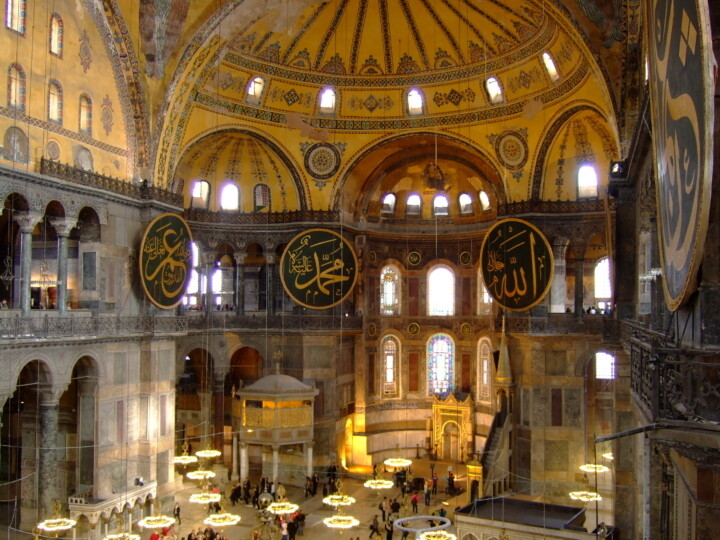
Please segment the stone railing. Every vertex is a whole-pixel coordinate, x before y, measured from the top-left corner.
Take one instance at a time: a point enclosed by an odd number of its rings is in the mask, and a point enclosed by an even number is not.
[[[92,316],[92,311],[82,311],[74,312],[65,316],[60,316],[58,312],[50,311],[33,312],[27,317],[17,310],[0,311],[0,340],[15,339],[60,338],[81,336],[86,337],[94,336],[98,337],[146,333],[156,334],[173,333],[183,333],[187,331],[187,319],[183,317],[152,317],[148,316],[138,317]]]
[[[256,225],[312,222],[325,223],[339,223],[339,215],[338,211],[310,210],[288,211],[287,212],[251,213],[224,211],[218,212],[195,208],[185,209],[184,218],[192,222],[233,224],[244,225]]]
[[[291,330],[341,330],[358,331],[362,329],[362,318],[355,316],[325,315],[315,315],[307,313],[299,314],[288,314],[267,316],[261,312],[241,315],[234,312],[210,311],[208,312],[187,312],[188,326],[189,330],[216,330],[239,329],[260,330],[268,328]]]
[[[95,499],[78,496],[72,496],[68,498],[69,518],[77,520],[83,517],[87,519],[93,529],[100,520],[109,520],[115,514],[120,514],[124,512],[126,507],[135,508],[141,506],[150,499],[155,499],[157,495],[157,482],[146,482],[143,486],[130,488],[107,499]]]
[[[522,201],[503,204],[499,205],[497,214],[502,217],[533,213],[554,214],[587,213],[604,212],[604,201],[601,199],[587,199],[589,200],[571,201]],[[617,205],[615,199],[609,199],[609,208],[614,211]]]

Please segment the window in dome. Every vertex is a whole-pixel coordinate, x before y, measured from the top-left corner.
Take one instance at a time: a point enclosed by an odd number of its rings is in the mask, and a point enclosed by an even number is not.
[[[203,209],[208,209],[210,185],[207,181],[197,180],[192,184],[192,188],[191,197],[192,195],[191,207]]]
[[[449,213],[449,202],[447,196],[441,194],[434,197],[433,202],[433,211],[435,216],[447,216]]]
[[[412,194],[408,196],[406,207],[406,214],[416,216],[421,214],[421,197],[417,194]]]
[[[64,26],[61,17],[57,14],[52,14],[50,21],[49,52],[55,56],[62,57],[63,48]]]
[[[381,286],[380,287],[380,309],[382,315],[400,315],[400,276],[398,270],[394,266],[388,265],[383,268],[380,275]]]
[[[455,294],[454,289],[455,277],[452,271],[446,266],[436,266],[429,271],[427,283],[428,291],[428,316],[450,316],[454,315],[454,308]]]
[[[611,380],[615,378],[615,359],[612,355],[602,352],[598,352],[595,356],[595,378],[598,379]]]
[[[330,88],[326,88],[321,91],[320,98],[320,103],[319,105],[321,113],[330,114],[335,112],[336,100],[336,93],[334,89]]]
[[[391,214],[395,212],[396,196],[392,193],[387,193],[382,200],[381,212],[387,214]]]
[[[594,288],[595,300],[599,299],[606,300],[611,298],[612,294],[610,276],[610,263],[609,258],[605,257],[600,259],[595,266],[594,273]]]
[[[501,86],[497,78],[491,77],[486,80],[485,85],[488,97],[491,104],[497,104],[502,103],[504,99]]]
[[[552,82],[557,82],[559,79],[559,75],[554,61],[551,56],[547,51],[542,54],[542,59],[547,72]]]
[[[26,12],[26,0],[6,0],[6,27],[21,34],[25,34]]]
[[[490,210],[490,200],[488,194],[484,191],[479,191],[478,195],[482,210],[486,211]]]
[[[248,85],[247,90],[247,102],[252,105],[259,105],[265,83],[264,79],[258,76],[253,78]]]
[[[409,115],[419,115],[423,113],[423,97],[420,91],[416,89],[411,89],[407,95],[407,107]]]
[[[598,194],[598,180],[596,171],[594,165],[585,164],[580,167],[578,173],[578,198],[597,198]]]
[[[453,390],[454,382],[454,344],[450,336],[443,334],[436,334],[429,339],[427,350],[427,372],[428,392],[434,394],[447,394]]]
[[[26,77],[23,68],[17,64],[12,64],[8,71],[8,107],[18,110],[22,112],[25,110],[26,84]]]
[[[48,89],[48,121],[62,124],[63,97],[61,85],[56,81],[50,81]]]
[[[90,97],[86,94],[82,94],[79,99],[79,132],[88,135],[92,135],[92,102]]]
[[[397,376],[398,356],[399,344],[395,337],[389,336],[383,340],[382,348],[383,360],[383,394],[397,394]]]
[[[265,184],[257,184],[254,189],[254,211],[259,212],[263,211],[270,212],[271,199],[269,187]]]
[[[220,200],[220,206],[222,210],[236,211],[239,207],[239,191],[238,187],[234,184],[228,182],[222,189]]]
[[[458,200],[460,209],[460,213],[463,215],[469,215],[473,213],[472,198],[466,193],[461,193]]]

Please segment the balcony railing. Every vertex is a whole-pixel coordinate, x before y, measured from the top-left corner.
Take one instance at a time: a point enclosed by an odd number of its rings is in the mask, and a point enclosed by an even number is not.
[[[263,311],[253,314],[239,314],[234,312],[210,311],[208,312],[188,312],[188,329],[193,330],[225,330],[234,328],[252,330],[276,329],[293,330],[335,330],[360,331],[362,327],[362,318],[357,316],[298,314],[266,315]]]

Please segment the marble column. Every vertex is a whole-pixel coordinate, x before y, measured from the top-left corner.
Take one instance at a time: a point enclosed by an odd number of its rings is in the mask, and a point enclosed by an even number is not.
[[[40,446],[38,450],[38,467],[39,502],[40,514],[44,516],[53,516],[54,500],[59,498],[58,489],[58,475],[56,450],[58,439],[59,402],[57,398],[45,398],[40,402]]]
[[[275,485],[277,482],[279,462],[279,446],[273,444],[272,449],[272,476],[271,480]]]
[[[566,309],[566,252],[569,242],[565,239],[558,239],[553,246],[554,270],[550,294],[550,313],[565,313]]]
[[[240,482],[243,483],[248,479],[249,469],[249,445],[246,443],[240,443]]]
[[[276,265],[276,257],[273,255],[266,255],[267,276],[266,303],[267,303],[266,310],[268,315],[271,316],[275,315],[275,274],[277,270]]]
[[[214,381],[213,390],[214,405],[213,410],[213,448],[222,452],[223,452],[224,438],[224,419],[223,415],[224,407],[224,377],[217,376]]]
[[[79,379],[78,384],[78,431],[77,436],[80,446],[76,454],[76,480],[78,487],[84,491],[88,489],[92,490],[94,486],[95,454],[96,403],[97,380],[93,379]]]
[[[246,254],[235,254],[236,268],[235,293],[235,307],[237,315],[244,315],[245,307],[245,279],[244,275]]]
[[[232,436],[232,449],[231,468],[231,472],[230,479],[233,483],[238,481],[238,434],[234,433]]]
[[[305,451],[307,459],[306,470],[306,477],[312,477],[313,473],[313,454],[314,442],[309,442],[305,444]]]
[[[210,436],[213,423],[212,410],[212,392],[210,391],[202,390],[198,392],[200,404],[200,417],[203,425],[202,432],[202,450],[209,444],[213,444]]]
[[[67,308],[68,253],[68,238],[72,229],[76,226],[76,221],[63,218],[59,219],[51,220],[50,224],[55,228],[58,238],[57,278],[58,283],[57,288],[57,305],[60,315],[65,315]]]
[[[29,315],[30,310],[31,288],[32,244],[32,233],[35,227],[42,218],[41,214],[34,212],[29,212],[25,213],[14,213],[14,219],[18,224],[20,232],[20,254],[19,277],[18,275],[15,282],[19,284],[14,293],[15,303],[16,307],[18,304],[24,315]]]
[[[582,319],[584,311],[584,288],[583,284],[584,276],[584,259],[578,257],[575,261],[575,289],[574,302],[575,316]]]

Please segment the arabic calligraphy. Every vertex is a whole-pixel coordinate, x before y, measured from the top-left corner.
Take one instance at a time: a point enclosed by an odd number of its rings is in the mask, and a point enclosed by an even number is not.
[[[503,307],[513,311],[522,311],[537,305],[547,293],[552,283],[553,263],[551,247],[542,233],[530,223],[521,220],[510,218],[499,222],[489,230],[481,249],[481,261],[483,278],[486,288],[495,301]]]
[[[190,247],[192,240],[188,225],[179,215],[167,213],[153,220],[146,230],[141,246],[139,263],[142,284],[148,298],[157,306],[163,309],[170,309],[178,305],[184,292],[189,279],[191,252]]]
[[[326,309],[343,301],[352,290],[357,278],[357,260],[352,246],[339,235],[330,230],[320,229],[311,229],[296,236],[288,245],[281,259],[281,278],[285,291],[296,303],[312,309]]]

